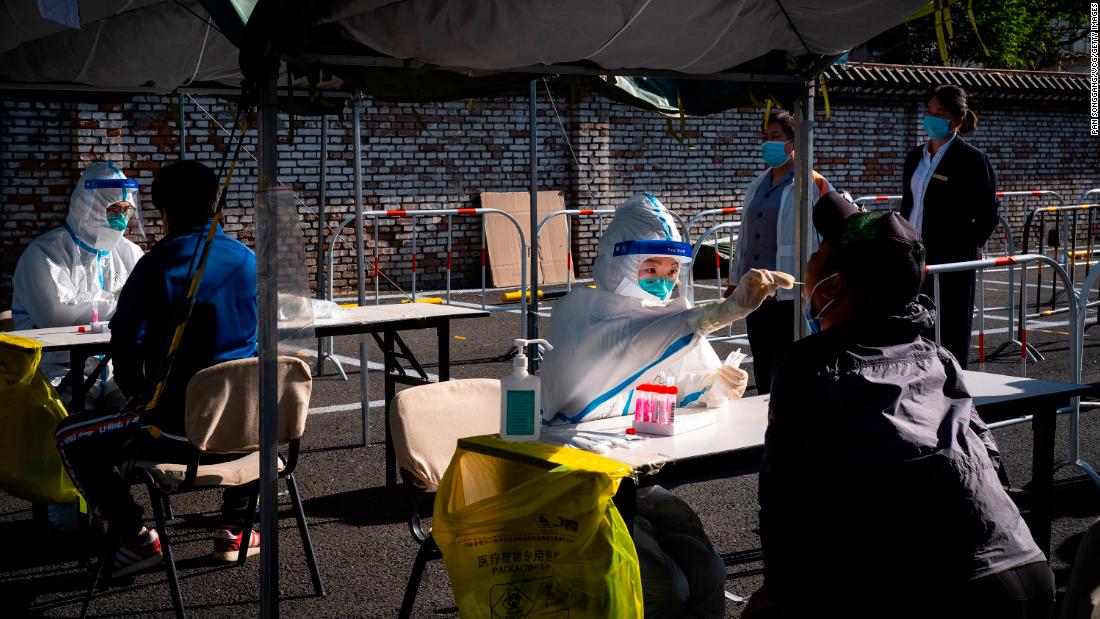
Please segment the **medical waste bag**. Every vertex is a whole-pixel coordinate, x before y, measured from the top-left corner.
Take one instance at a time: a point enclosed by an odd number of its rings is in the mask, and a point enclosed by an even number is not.
[[[41,344],[33,339],[0,334],[0,456],[0,488],[14,495],[45,504],[78,502],[78,494],[62,465],[55,439],[55,434],[58,424],[67,414],[66,409],[53,388],[42,374],[37,371],[41,358]]]
[[[644,614],[638,557],[628,529],[612,501],[622,479],[631,473],[627,465],[584,451],[538,443],[506,442],[494,437],[463,438],[440,484],[435,502],[432,535],[441,550],[462,618],[640,618]]]

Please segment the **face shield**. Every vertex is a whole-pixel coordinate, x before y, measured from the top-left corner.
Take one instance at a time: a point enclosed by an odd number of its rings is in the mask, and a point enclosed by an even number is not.
[[[633,240],[615,244],[612,257],[622,259],[628,269],[634,273],[634,277],[625,277],[614,292],[618,294],[650,300],[655,299],[663,301],[671,297],[673,288],[687,270],[691,261],[692,247],[689,243],[669,240]],[[667,263],[670,259],[681,266],[676,280],[669,279],[665,273],[659,272],[648,274],[639,273],[643,266],[651,260]]]
[[[67,223],[78,240],[100,251],[110,251],[116,246],[127,230],[133,230],[144,239],[144,230],[140,214],[140,192],[137,180],[126,178],[120,170],[111,163],[99,163],[91,165],[84,173],[70,200],[70,210]]]
[[[639,271],[647,260],[655,258],[671,259],[680,265],[679,283],[680,295],[692,302],[690,265],[692,258],[692,246],[682,241],[676,221],[664,205],[652,194],[638,193],[616,208],[615,216],[600,239],[598,256],[592,272],[597,287],[608,292],[649,301],[658,301],[670,286],[667,282],[640,282]],[[662,274],[647,279],[665,279]],[[670,297],[670,293],[663,296],[664,301]]]

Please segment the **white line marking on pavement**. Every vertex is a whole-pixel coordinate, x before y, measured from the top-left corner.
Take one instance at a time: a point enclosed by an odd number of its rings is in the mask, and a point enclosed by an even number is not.
[[[325,406],[310,408],[308,411],[309,414],[320,414],[351,411],[357,411],[361,409],[361,402],[355,402],[353,403]],[[385,400],[373,400],[369,402],[369,409],[380,409],[384,408]]]
[[[342,364],[354,367],[360,367],[360,362],[358,358],[336,354],[332,354],[331,358],[337,360]],[[372,372],[384,372],[385,368],[384,364],[373,362],[368,362],[368,369]],[[317,356],[317,351],[314,349],[302,349],[298,354],[308,356],[315,359]],[[438,381],[438,377],[436,374],[426,373],[430,381]]]

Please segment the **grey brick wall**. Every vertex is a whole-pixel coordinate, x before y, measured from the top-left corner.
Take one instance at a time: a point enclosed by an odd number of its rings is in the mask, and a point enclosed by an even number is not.
[[[572,101],[568,92],[554,92],[561,125],[540,88],[539,121],[539,187],[565,191],[567,209],[612,208],[635,191],[651,191],[686,218],[701,209],[740,205],[745,184],[763,167],[757,152],[761,110],[745,108],[688,121],[683,142],[667,135],[665,118],[586,94]],[[110,103],[86,103],[63,100],[0,98],[0,241],[0,309],[10,303],[12,274],[22,249],[37,235],[63,223],[71,187],[88,161],[110,159],[147,187],[158,167],[179,157],[176,97],[141,96]],[[525,95],[484,100],[412,105],[372,101],[363,109],[363,197],[367,209],[476,208],[480,191],[527,191],[528,117]],[[1071,201],[1087,189],[1100,186],[1100,148],[1086,133],[1084,104],[975,98],[971,102],[981,118],[980,130],[970,139],[994,160],[1002,190],[1054,189]],[[815,167],[838,187],[855,195],[900,193],[902,163],[907,150],[920,142],[921,97],[830,93],[831,117],[818,104]],[[296,190],[310,273],[315,269],[318,228],[317,211],[321,147],[319,118],[283,116],[280,134],[280,180]],[[329,117],[327,234],[331,234],[353,205],[351,114],[347,109],[342,117]],[[368,225],[366,244],[368,265],[378,253],[384,291],[411,286],[412,219],[381,219],[377,240]],[[211,97],[196,98],[211,116],[187,101],[187,155],[216,167],[231,144],[219,124],[231,128],[235,110],[228,103]],[[420,289],[442,287],[446,258],[446,218],[416,220],[418,283]],[[254,234],[255,161],[244,154],[229,196],[225,228],[250,245]],[[454,288],[480,285],[480,221],[458,216],[453,221]],[[579,276],[588,274],[600,228],[596,218],[574,218],[574,258]],[[349,227],[335,251],[334,285],[339,294],[355,287],[354,231]],[[1028,210],[1039,202],[1029,199],[1005,199],[1004,208],[1018,237]],[[147,200],[145,208],[145,245],[160,237],[161,225]],[[256,152],[254,130],[243,139],[246,150]],[[567,146],[566,135],[577,156],[574,162]]]

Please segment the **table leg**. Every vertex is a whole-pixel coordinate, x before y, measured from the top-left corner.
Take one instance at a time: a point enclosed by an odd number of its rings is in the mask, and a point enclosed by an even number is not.
[[[1031,529],[1035,542],[1049,558],[1051,539],[1051,522],[1053,511],[1053,485],[1056,419],[1057,415],[1057,405],[1051,405],[1045,410],[1037,411],[1032,420],[1033,438],[1033,455],[1031,488],[1032,494]]]
[[[636,513],[637,489],[637,484],[632,478],[626,477],[621,480],[618,490],[613,498],[614,503],[625,523],[629,532],[633,537],[634,527],[634,518]]]
[[[360,381],[361,407],[362,429],[362,444],[365,448],[369,443],[370,433],[369,408],[369,354],[366,337],[360,334],[359,339]],[[318,362],[319,372],[323,360],[319,358]]]
[[[440,382],[450,380],[450,356],[449,351],[450,339],[449,320],[444,320],[437,326],[438,348],[438,379]]]
[[[387,330],[384,334],[385,380],[385,401],[384,406],[385,418],[384,422],[385,434],[385,486],[391,488],[397,485],[396,460],[392,439],[389,413],[391,404],[396,392],[396,384],[394,380],[396,369],[393,357],[395,338],[394,331]]]
[[[83,373],[88,354],[74,349],[70,351],[70,365],[69,370],[71,377],[71,398],[69,406],[69,413],[72,414],[83,412],[85,407],[86,393],[84,386],[85,380]]]

